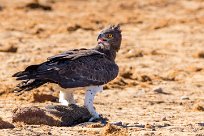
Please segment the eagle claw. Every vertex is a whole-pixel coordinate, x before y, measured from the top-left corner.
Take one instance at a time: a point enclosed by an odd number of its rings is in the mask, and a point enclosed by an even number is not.
[[[94,122],[98,120],[100,118],[92,117],[89,119],[89,122]]]

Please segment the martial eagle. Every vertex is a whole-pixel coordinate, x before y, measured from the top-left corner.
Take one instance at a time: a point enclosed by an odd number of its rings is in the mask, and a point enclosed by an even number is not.
[[[86,88],[86,92],[85,97],[84,104],[92,116],[91,121],[95,119],[99,118],[99,114],[94,110],[93,103],[94,97],[98,91],[99,92],[103,90],[103,85],[109,82],[117,77],[119,70],[118,66],[115,62],[116,53],[120,48],[122,37],[120,27],[119,25],[111,25],[100,32],[97,40],[97,44],[95,48],[89,49],[81,48],[83,49],[78,49],[70,50],[61,54],[54,56],[50,57],[44,62],[40,64],[28,66],[24,71],[21,71],[14,74],[13,77],[16,77],[16,80],[22,80],[22,82],[17,85],[18,91],[22,91],[24,90],[28,91],[34,88],[40,87],[42,85],[46,83],[53,83],[58,84],[61,88],[59,96],[59,101],[62,105],[75,104],[73,93],[74,89],[79,88]]]

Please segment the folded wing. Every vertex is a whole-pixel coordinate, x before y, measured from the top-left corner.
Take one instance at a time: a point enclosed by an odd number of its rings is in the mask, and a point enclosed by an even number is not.
[[[59,55],[48,58],[48,61],[38,65],[32,65],[26,68],[25,71],[19,72],[12,76],[17,77],[17,80],[23,80],[27,82],[27,81],[32,80],[33,82],[38,81],[39,81],[40,86],[43,82],[50,82],[59,84],[61,87],[66,88],[83,87],[93,85],[101,85],[106,83],[114,79],[118,74],[118,66],[113,62],[106,58],[104,54],[94,50],[89,50],[89,51],[84,49],[83,51],[75,50],[69,51]],[[28,86],[30,85],[25,85]]]

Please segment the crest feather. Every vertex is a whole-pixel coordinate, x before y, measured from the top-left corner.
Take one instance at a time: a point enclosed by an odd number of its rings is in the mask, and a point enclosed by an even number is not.
[[[116,25],[110,25],[109,29],[110,28],[111,29],[116,30],[120,32],[121,32],[120,25],[118,24]]]

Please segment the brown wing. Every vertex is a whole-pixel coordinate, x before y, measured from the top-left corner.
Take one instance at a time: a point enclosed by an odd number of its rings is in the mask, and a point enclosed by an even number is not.
[[[56,56],[51,58],[46,62],[43,63],[39,65],[29,66],[25,71],[15,75],[15,77],[16,75],[18,80],[26,80],[30,79],[41,80],[45,80],[49,82],[53,82],[59,84],[61,87],[66,88],[83,87],[93,85],[101,85],[106,83],[114,79],[118,74],[118,66],[113,62],[108,59],[107,59],[105,55],[96,51],[87,51],[82,53],[77,53],[73,51],[74,56],[70,57],[70,53],[67,53]]]
[[[90,56],[84,56],[74,60],[68,60],[64,59],[53,63],[48,63],[41,66],[38,73],[41,73],[36,77],[39,79],[47,79],[59,84],[61,87],[66,88],[81,87],[93,85],[100,85],[105,84],[110,81],[114,79],[118,74],[118,66],[114,63],[107,59],[106,57],[98,55],[94,55]]]
[[[66,52],[53,56],[48,58],[48,61],[54,61],[62,59],[69,59],[73,60],[83,56],[87,56],[97,54],[105,55],[104,54],[98,51],[93,49],[89,49],[81,48],[82,49],[78,49],[70,50]]]

